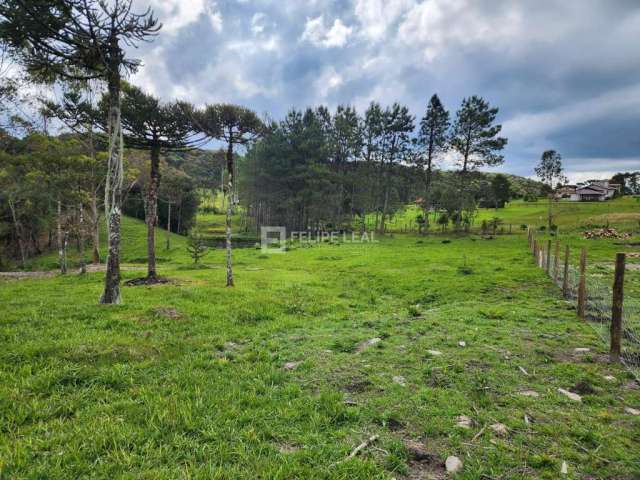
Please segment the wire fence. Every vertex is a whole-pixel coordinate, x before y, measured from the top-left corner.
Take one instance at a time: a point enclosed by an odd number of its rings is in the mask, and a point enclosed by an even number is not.
[[[575,303],[578,316],[588,321],[604,342],[610,345],[610,355],[612,361],[620,360],[634,376],[640,382],[640,298],[630,295],[624,296],[624,279],[626,259],[640,258],[640,254],[622,254],[622,267],[618,266],[610,275],[600,272],[594,273],[587,270],[587,250],[582,248],[580,265],[572,265],[570,248],[566,245],[562,249],[559,241],[538,241],[531,230],[529,236],[530,249],[538,266],[546,271],[553,281],[560,287],[565,298]],[[618,291],[614,293],[616,278],[621,283]],[[616,315],[615,303],[618,298],[620,310]],[[611,325],[620,325],[619,332]],[[615,346],[617,340],[619,347]]]

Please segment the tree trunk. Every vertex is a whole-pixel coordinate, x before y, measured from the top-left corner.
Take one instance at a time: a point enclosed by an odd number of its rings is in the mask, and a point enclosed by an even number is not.
[[[233,175],[233,140],[231,132],[229,134],[229,141],[227,153],[227,163],[228,177],[227,190],[226,219],[226,256],[227,278],[226,286],[230,287],[234,286],[233,272],[232,267],[232,249],[231,236],[232,232],[231,228],[232,216]]]
[[[84,240],[84,211],[83,206],[80,202],[79,207],[79,223],[78,234],[80,250],[80,273],[82,274],[86,273],[85,249]]]
[[[22,227],[18,221],[14,201],[9,198],[8,203],[11,212],[17,239],[20,253],[21,257],[21,263],[23,270],[26,266],[26,253],[22,231]]]
[[[166,250],[170,250],[170,245],[171,225],[171,202],[168,202],[168,212],[167,225],[166,246],[165,245]]]
[[[155,242],[155,228],[157,216],[158,191],[160,179],[160,151],[158,147],[154,146],[151,150],[151,158],[150,179],[147,192],[145,215],[145,219],[147,227],[147,242],[148,264],[148,270],[147,279],[157,279]]]
[[[552,206],[552,194],[551,192],[548,196],[548,232],[551,232],[551,228],[553,223]]]
[[[62,206],[61,201],[59,198],[57,202],[56,233],[57,233],[57,243],[59,260],[60,274],[67,274],[66,255],[66,239],[63,239],[62,226]]]
[[[91,200],[92,222],[92,233],[93,237],[92,254],[92,262],[95,264],[99,264],[100,262],[99,241],[100,243],[99,220],[99,212],[97,206],[97,192],[94,191]]]
[[[105,215],[107,223],[108,241],[108,249],[104,291],[100,299],[100,304],[121,304],[120,283],[120,265],[121,215],[123,172],[123,139],[120,113],[121,91],[119,67],[119,53],[114,53],[114,50],[119,51],[115,38],[112,42],[112,59],[109,69],[109,84],[108,88],[110,101],[108,122],[109,146],[107,172],[105,184]]]

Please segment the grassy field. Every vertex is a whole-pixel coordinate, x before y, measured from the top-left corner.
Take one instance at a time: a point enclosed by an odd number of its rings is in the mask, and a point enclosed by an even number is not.
[[[572,305],[560,299],[558,288],[532,263],[524,235],[504,235],[488,241],[479,237],[394,235],[376,243],[297,246],[282,254],[265,254],[253,248],[235,250],[236,288],[224,288],[224,252],[214,249],[196,269],[184,249],[184,239],[174,236],[171,250],[159,249],[159,271],[173,283],[148,287],[123,287],[123,306],[97,306],[103,274],[0,281],[0,431],[0,478],[324,478],[347,479],[396,478],[444,478],[443,461],[454,454],[465,462],[458,479],[558,479],[564,461],[570,478],[634,479],[640,477],[640,418],[625,411],[625,407],[640,408],[640,389],[626,369],[607,363],[606,347],[589,324],[576,319]],[[124,224],[124,267],[144,267],[144,224],[128,218]],[[608,240],[584,241],[568,227],[565,242],[589,242],[594,264],[607,262],[618,247]],[[355,458],[344,461],[353,448],[375,433],[380,438]],[[582,394],[582,402],[574,402],[558,392],[558,387]],[[526,215],[513,213],[514,223],[540,214],[529,210]],[[123,270],[124,280],[142,275],[138,270]],[[469,429],[457,426],[461,414],[470,418]],[[490,427],[498,422],[507,427],[501,435]],[[41,259],[42,265],[55,264],[55,257]],[[584,217],[604,214],[596,209]]]
[[[622,229],[636,232],[640,234],[640,197],[627,196],[604,202],[573,202],[565,200],[554,202],[553,207],[554,221],[560,228],[560,233],[567,232],[572,232],[590,225],[604,225],[608,223]],[[524,225],[545,226],[547,222],[548,203],[546,199],[541,199],[536,202],[528,202],[517,200],[508,203],[505,208],[498,209],[484,208],[479,209],[475,221],[475,229],[484,220],[490,220],[495,217],[500,218],[506,230],[510,224],[514,232]],[[410,226],[417,231],[415,219],[422,212],[414,205],[410,205],[387,222],[387,232],[402,232]],[[440,229],[439,225],[433,224],[431,230],[437,233]],[[373,216],[370,221],[373,226]]]

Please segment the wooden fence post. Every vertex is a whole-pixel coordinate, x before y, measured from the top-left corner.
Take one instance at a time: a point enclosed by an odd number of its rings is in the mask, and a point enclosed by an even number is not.
[[[567,299],[569,292],[569,277],[568,279],[569,271],[570,249],[568,245],[565,247],[564,270],[562,289],[563,297]]]
[[[614,363],[620,362],[621,349],[622,321],[624,290],[625,258],[625,253],[616,253],[616,259],[613,291],[612,304],[612,318],[610,330],[611,339],[610,340],[610,361]]]
[[[583,247],[581,251],[580,262],[579,279],[578,294],[577,313],[579,317],[583,319],[585,318],[586,302],[586,272],[587,252],[586,248]]]
[[[560,240],[556,240],[555,245],[554,265],[553,276],[554,280],[558,280],[559,266],[560,244]]]
[[[546,271],[548,275],[550,273],[551,261],[551,252],[552,242],[550,238],[547,243],[546,263]]]

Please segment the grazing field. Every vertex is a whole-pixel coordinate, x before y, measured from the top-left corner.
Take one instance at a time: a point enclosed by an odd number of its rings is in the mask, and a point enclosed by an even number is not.
[[[604,202],[573,202],[566,200],[558,201],[553,203],[554,222],[559,226],[559,231],[561,235],[566,232],[574,232],[578,229],[592,225],[604,225],[609,224],[628,231],[633,231],[640,234],[640,197],[627,196]],[[527,202],[520,200],[511,201],[503,208],[498,209],[486,208],[479,209],[475,220],[474,229],[477,229],[483,220],[490,220],[495,217],[501,218],[505,230],[511,224],[513,231],[519,230],[522,225],[541,226],[546,226],[547,220],[548,203],[546,199],[540,199],[535,202]],[[417,231],[416,216],[421,213],[417,206],[410,205],[387,222],[387,231],[394,232],[399,232],[410,226]],[[431,230],[436,233],[441,230],[431,217]],[[373,217],[369,216],[368,221],[373,225]]]
[[[85,476],[115,478],[444,478],[444,458],[456,454],[465,464],[457,478],[557,479],[565,461],[569,478],[638,478],[640,474],[640,418],[625,408],[640,409],[640,389],[623,367],[607,363],[607,348],[588,323],[577,320],[572,305],[561,299],[558,288],[533,264],[523,234],[492,238],[394,235],[377,243],[294,246],[283,254],[265,254],[253,248],[235,250],[236,288],[226,289],[223,251],[211,251],[196,269],[184,249],[184,239],[174,236],[171,250],[159,249],[159,271],[173,282],[151,287],[123,287],[123,306],[96,306],[102,283],[102,273],[0,281],[0,429],[0,478],[77,478]],[[124,228],[126,268],[139,267],[144,255],[144,224],[127,218]],[[618,246],[600,240],[592,242],[594,254],[606,259]],[[352,459],[345,460],[353,449],[372,435],[380,436]],[[580,403],[558,392],[558,387],[581,395]],[[140,271],[124,269],[124,280],[142,275]],[[572,242],[589,242],[571,234]]]

